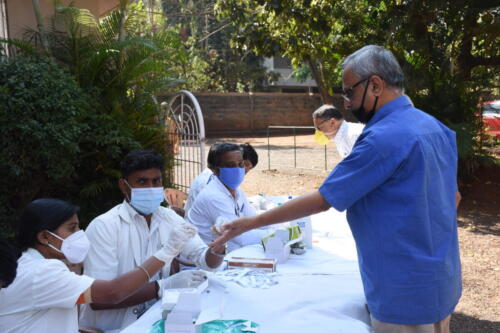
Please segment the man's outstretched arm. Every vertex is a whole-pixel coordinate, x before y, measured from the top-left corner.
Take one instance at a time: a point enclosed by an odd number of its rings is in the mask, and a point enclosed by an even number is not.
[[[283,205],[256,216],[240,218],[230,223],[226,224],[221,227],[221,236],[213,242],[208,245],[213,246],[220,246],[235,237],[249,230],[273,224],[289,221],[321,212],[327,210],[332,206],[325,200],[318,190],[312,193],[304,195],[287,202]]]

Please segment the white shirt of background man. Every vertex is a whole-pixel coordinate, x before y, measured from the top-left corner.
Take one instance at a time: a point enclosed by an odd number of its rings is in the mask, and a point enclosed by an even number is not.
[[[354,123],[348,122],[344,120],[341,124],[337,133],[333,140],[336,145],[338,151],[341,158],[345,158],[348,154],[349,155],[357,139],[360,135],[364,129],[364,125],[359,123]]]
[[[215,239],[211,229],[218,217],[222,216],[231,221],[241,217],[256,216],[256,211],[250,204],[240,186],[236,190],[236,197],[235,199],[215,174],[212,179],[203,189],[197,197],[195,203],[188,212],[185,219],[197,227],[199,235],[207,244]],[[228,242],[228,252],[244,246],[254,244],[260,243],[262,238],[268,235],[269,231],[261,229],[254,229],[240,235]]]
[[[99,216],[92,221],[85,231],[91,244],[90,250],[84,262],[84,273],[94,278],[109,280],[130,271],[138,266],[160,249],[161,243],[165,243],[174,225],[184,221],[173,210],[160,206],[152,215],[150,227],[148,228],[145,218],[132,208],[129,203],[125,201]],[[120,309],[92,310],[89,305],[83,305],[80,317],[80,323],[84,326],[99,328],[108,332],[126,327],[137,319],[137,315],[133,313],[135,309],[141,309],[140,305]],[[183,248],[181,255],[197,265],[200,269],[209,270],[215,270],[208,266],[205,260],[205,254],[208,249],[207,245],[196,235]],[[165,265],[160,272],[152,277],[152,281],[169,276],[170,265]],[[155,300],[151,300],[147,305],[152,305]]]
[[[208,168],[205,168],[193,181],[189,189],[188,195],[188,199],[186,201],[184,209],[186,213],[192,206],[197,196],[201,191],[208,183],[213,174],[212,170]]]
[[[94,279],[84,275],[78,275],[70,271],[62,261],[57,259],[47,259],[35,249],[31,248],[24,252],[18,261],[17,275],[13,283],[7,288],[0,289],[0,333],[36,332],[73,333],[78,332],[78,316],[76,303],[82,293],[92,285]]]

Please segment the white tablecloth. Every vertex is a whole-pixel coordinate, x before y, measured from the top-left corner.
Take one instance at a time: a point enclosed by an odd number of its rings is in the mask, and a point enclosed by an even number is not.
[[[331,209],[329,211],[312,216],[313,236],[313,249],[308,249],[304,255],[291,255],[287,262],[277,265],[277,279],[279,283],[267,289],[245,288],[228,281],[225,292],[220,285],[212,284],[202,296],[202,313],[198,321],[204,322],[216,319],[239,319],[252,320],[260,325],[260,333],[347,332],[345,333],[370,332],[369,317],[365,307],[365,299],[360,278],[354,242],[344,214]],[[158,302],[137,321],[121,332],[127,333],[148,332],[154,322],[161,318],[160,302]],[[265,257],[261,245],[254,245],[231,252],[229,256]]]

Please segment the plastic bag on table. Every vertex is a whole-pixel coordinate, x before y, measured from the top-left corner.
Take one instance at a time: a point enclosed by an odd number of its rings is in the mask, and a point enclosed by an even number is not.
[[[255,332],[259,332],[259,325],[251,321],[245,320],[216,320],[208,322],[201,325],[201,333],[236,333]]]

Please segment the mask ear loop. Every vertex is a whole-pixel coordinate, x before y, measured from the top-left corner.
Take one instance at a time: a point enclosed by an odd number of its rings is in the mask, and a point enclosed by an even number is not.
[[[59,249],[58,249],[53,245],[48,242],[47,242],[46,246],[47,246],[56,251],[62,254],[64,253]],[[64,241],[65,240],[61,237],[53,233],[48,230],[45,231],[48,232],[48,233],[62,241]]]
[[[128,182],[124,177],[123,179],[124,183],[128,186],[131,191],[132,191],[132,188]],[[125,193],[125,196],[129,203],[131,201],[131,197],[128,196],[128,193]]]

